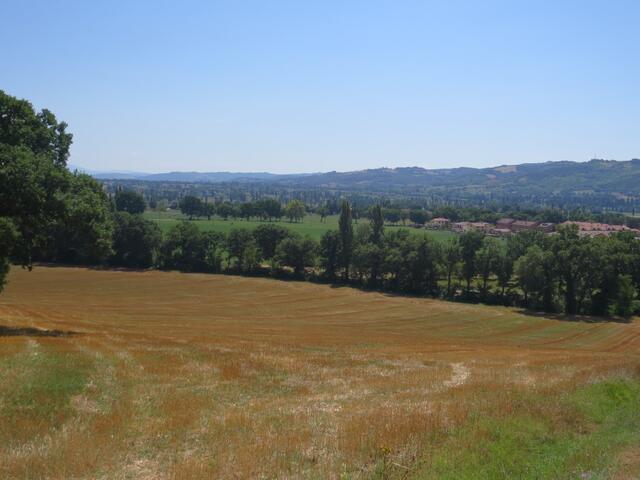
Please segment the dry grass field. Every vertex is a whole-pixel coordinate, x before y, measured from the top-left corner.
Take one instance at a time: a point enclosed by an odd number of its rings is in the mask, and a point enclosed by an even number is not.
[[[226,276],[38,267],[30,273],[14,267],[0,304],[0,478],[103,478],[107,479],[280,478],[577,478],[636,478],[640,468],[640,327],[636,324],[574,322],[528,315],[511,309],[398,297],[313,284]]]

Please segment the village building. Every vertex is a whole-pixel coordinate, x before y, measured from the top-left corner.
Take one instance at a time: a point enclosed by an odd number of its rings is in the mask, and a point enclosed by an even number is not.
[[[555,223],[546,222],[545,223],[541,223],[538,228],[544,233],[548,233],[547,234],[551,233],[555,231]]]
[[[624,225],[615,225],[593,222],[566,221],[561,225],[576,225],[580,231],[607,232],[612,232],[627,231],[632,229]]]
[[[613,233],[628,231],[633,232],[637,235],[640,235],[640,230],[630,228],[625,225],[616,225],[592,222],[566,221],[561,225],[576,225],[578,228],[578,232],[580,236],[587,236],[591,237],[598,236],[608,236]]]
[[[515,233],[522,231],[537,230],[541,222],[534,221],[530,221],[518,220],[512,223],[511,227],[511,231]]]
[[[498,236],[502,237],[511,235],[511,230],[507,228],[492,228],[489,233],[494,236]]]
[[[452,224],[452,230],[459,233],[471,231],[479,231],[489,233],[494,226],[486,222],[464,222],[457,222]]]
[[[452,224],[452,230],[460,233],[469,231],[472,229],[471,224],[470,222],[456,222]]]
[[[496,225],[496,229],[505,230],[509,230],[510,232],[512,224],[517,220],[510,218],[502,218],[498,220]]]
[[[451,223],[449,219],[442,217],[436,217],[431,220],[428,225],[432,228],[440,229],[444,229],[448,227],[449,227],[450,223]]]
[[[493,227],[494,226],[486,222],[472,222],[471,224],[471,228],[472,230],[481,231],[487,233],[489,233]]]

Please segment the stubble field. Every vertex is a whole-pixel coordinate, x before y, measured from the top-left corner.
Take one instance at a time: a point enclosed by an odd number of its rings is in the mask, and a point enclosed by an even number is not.
[[[544,318],[511,309],[399,297],[314,284],[228,276],[37,267],[31,273],[14,268],[0,303],[0,478],[485,478],[636,478],[640,470],[640,329],[637,324],[601,323]]]

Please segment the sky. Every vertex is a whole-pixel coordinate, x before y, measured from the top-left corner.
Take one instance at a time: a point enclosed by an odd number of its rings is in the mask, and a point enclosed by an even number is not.
[[[426,168],[475,167],[561,160],[584,161],[594,158],[623,159],[640,158],[640,1],[455,1],[328,1],[66,1],[0,1],[0,90],[32,102],[37,109],[48,108],[68,124],[74,138],[70,163],[90,170],[159,172],[168,171],[267,171],[279,173],[341,171],[383,167],[418,166]]]

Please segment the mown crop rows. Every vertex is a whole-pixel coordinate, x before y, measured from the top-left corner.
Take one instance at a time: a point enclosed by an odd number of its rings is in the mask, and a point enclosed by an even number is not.
[[[640,424],[637,414],[640,334],[637,324],[571,322],[529,315],[510,309],[391,296],[312,284],[226,276],[38,267],[32,273],[15,269],[0,300],[0,477],[70,478],[506,478],[624,478],[635,473]],[[27,327],[60,331],[61,335],[40,335]]]

